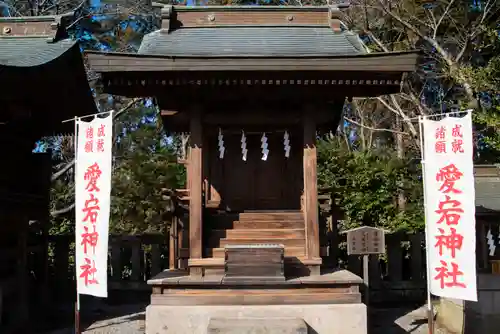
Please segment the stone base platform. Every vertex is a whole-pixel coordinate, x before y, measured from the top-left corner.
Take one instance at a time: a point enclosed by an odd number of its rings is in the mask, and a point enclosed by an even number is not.
[[[278,318],[274,319],[264,318],[237,318],[233,319],[224,317],[226,318],[211,318],[208,327],[207,334],[265,334],[269,333],[278,334],[308,334],[308,327],[304,321],[300,319],[286,318]]]
[[[207,334],[209,323],[212,318],[240,319],[247,321],[251,318],[257,323],[262,322],[263,319],[273,319],[286,321],[291,318],[300,318],[308,325],[308,334],[367,334],[366,306],[362,304],[333,304],[331,305],[275,305],[241,306],[236,305],[228,306],[171,306],[149,305],[146,310],[146,334]],[[292,333],[282,331],[278,328],[274,328],[274,330],[255,332],[261,334],[267,334]],[[246,331],[240,334],[247,334]]]
[[[165,271],[148,282],[153,288],[151,302],[146,311],[146,334],[208,334],[209,324],[216,319],[219,323],[225,319],[232,322],[241,320],[240,324],[247,324],[254,319],[256,324],[255,330],[266,321],[285,319],[303,320],[307,326],[309,334],[367,334],[367,317],[366,306],[362,304],[359,289],[362,279],[348,271],[340,270],[325,273],[321,275],[288,279],[284,282],[266,281],[257,282],[253,279],[247,282],[243,280],[238,282],[224,280],[224,276],[192,277],[181,271]],[[273,331],[248,331],[244,333],[293,333],[274,328]]]

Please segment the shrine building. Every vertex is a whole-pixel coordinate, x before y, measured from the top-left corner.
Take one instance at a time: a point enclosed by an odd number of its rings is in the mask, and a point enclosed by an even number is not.
[[[88,82],[80,48],[77,42],[69,39],[67,28],[74,20],[73,12],[64,15],[32,17],[0,17],[0,135],[3,155],[8,163],[2,163],[0,167],[0,261],[2,265],[0,272],[0,332],[30,333],[35,322],[34,316],[42,313],[36,303],[45,304],[49,293],[47,264],[48,252],[49,207],[52,169],[52,153],[33,153],[36,142],[44,136],[73,133],[73,122],[61,123],[66,119],[96,113],[97,109]]]
[[[263,319],[262,323],[283,318],[294,318],[289,324],[302,322],[319,334],[366,333],[366,308],[361,302],[359,287],[363,280],[348,271],[329,270],[323,265],[319,236],[316,134],[337,130],[345,101],[357,97],[370,97],[399,93],[404,75],[416,69],[418,52],[370,53],[356,33],[348,30],[342,20],[341,4],[328,7],[181,7],[163,6],[161,28],[145,36],[138,53],[86,52],[89,64],[101,77],[106,92],[129,97],[154,97],[160,109],[164,127],[168,133],[190,133],[189,154],[185,162],[187,170],[187,188],[177,190],[179,205],[188,207],[187,235],[177,246],[187,254],[187,265],[174,270],[168,270],[149,281],[153,290],[146,318],[146,333],[208,333],[224,326],[244,326],[251,319]]]

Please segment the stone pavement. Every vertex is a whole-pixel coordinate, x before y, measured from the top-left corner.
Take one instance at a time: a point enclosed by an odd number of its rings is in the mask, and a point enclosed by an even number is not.
[[[398,307],[390,308],[372,308],[370,312],[369,334],[428,334],[427,320],[426,315],[426,308],[424,306],[417,308]],[[110,311],[110,316],[106,319],[93,322],[84,332],[86,334],[145,334],[145,314],[144,310],[140,310],[143,306],[126,305],[114,308]],[[74,330],[70,328],[50,332],[45,334],[73,334]],[[440,330],[436,330],[434,334],[449,334]],[[115,316],[111,314],[119,314],[119,313],[127,315]]]

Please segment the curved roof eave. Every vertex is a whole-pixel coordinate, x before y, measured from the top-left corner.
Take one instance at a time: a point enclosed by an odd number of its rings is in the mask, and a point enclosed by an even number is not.
[[[46,65],[62,56],[76,45],[76,41],[69,39],[62,40],[54,43],[51,38],[43,37],[6,37],[4,38],[0,38],[0,67],[25,68],[31,68]]]

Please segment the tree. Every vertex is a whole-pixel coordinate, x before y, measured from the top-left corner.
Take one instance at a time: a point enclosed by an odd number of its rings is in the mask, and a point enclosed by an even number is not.
[[[376,98],[380,103],[397,116],[396,121],[403,121],[404,127],[413,137],[413,144],[418,146],[418,130],[413,119],[419,115],[426,115],[450,111],[469,105],[475,108],[478,113],[484,109],[476,103],[484,91],[475,84],[475,71],[482,72],[498,50],[498,33],[495,26],[495,20],[499,10],[499,3],[494,0],[487,1],[483,7],[472,3],[452,0],[448,1],[443,0],[430,2],[378,0],[364,0],[353,2],[346,18],[349,27],[359,32],[367,47],[373,51],[401,51],[415,49],[423,50],[422,63],[417,73],[411,75],[405,80],[402,94]],[[481,147],[482,143],[479,139],[476,147]]]
[[[418,165],[411,161],[399,159],[395,151],[387,146],[368,150],[362,149],[350,149],[344,140],[338,137],[328,139],[320,139],[318,143],[318,184],[320,188],[331,189],[336,199],[336,204],[343,213],[344,217],[339,229],[347,229],[364,225],[382,227],[393,231],[398,230],[405,230],[414,231],[423,229],[422,189]],[[406,208],[403,212],[399,209],[395,195],[401,190],[407,199]]]

